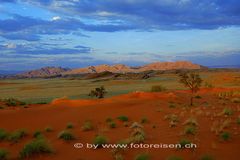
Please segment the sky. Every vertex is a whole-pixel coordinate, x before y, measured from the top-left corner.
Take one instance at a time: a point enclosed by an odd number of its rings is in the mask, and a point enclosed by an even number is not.
[[[59,66],[71,68],[75,68],[103,64],[116,64],[120,63],[132,66],[137,66],[158,61],[173,61],[186,60],[206,66],[233,65],[240,65],[240,0],[130,0],[38,0],[0,0],[0,70],[13,70],[17,71],[29,70],[47,66]]]

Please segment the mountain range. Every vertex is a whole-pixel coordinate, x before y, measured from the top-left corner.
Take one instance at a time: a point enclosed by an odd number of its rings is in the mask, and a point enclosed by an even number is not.
[[[131,67],[123,64],[109,65],[103,64],[103,65],[84,67],[86,68],[68,69],[60,67],[47,67],[22,73],[15,75],[18,77],[23,78],[52,77],[62,76],[77,75],[85,74],[98,73],[106,72],[117,73],[139,73],[147,71],[159,71],[172,70],[187,69],[191,70],[195,69],[199,69],[203,68],[203,66],[196,64],[191,63],[193,62],[185,61],[179,61],[175,62],[157,62],[137,67]]]

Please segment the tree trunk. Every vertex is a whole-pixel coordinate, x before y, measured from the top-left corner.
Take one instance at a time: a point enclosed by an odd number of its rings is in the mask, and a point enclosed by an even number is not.
[[[193,105],[193,95],[191,95],[190,104],[192,107]]]

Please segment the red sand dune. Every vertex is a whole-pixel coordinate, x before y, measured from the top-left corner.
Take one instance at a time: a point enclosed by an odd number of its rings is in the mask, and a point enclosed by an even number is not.
[[[226,105],[221,104],[215,93],[218,91],[224,91],[227,89],[216,89],[210,90],[205,89],[199,92],[202,98],[195,100],[196,107],[187,109],[181,106],[188,104],[190,95],[186,92],[174,92],[154,93],[136,92],[128,94],[105,99],[87,100],[70,100],[66,98],[55,99],[51,104],[37,106],[33,105],[25,109],[10,109],[0,110],[0,127],[10,131],[22,128],[26,128],[30,134],[17,144],[11,144],[6,141],[0,143],[1,148],[7,148],[10,152],[11,158],[16,159],[18,153],[25,144],[33,139],[31,134],[37,130],[43,130],[47,126],[52,126],[54,132],[44,133],[44,135],[49,141],[55,150],[55,154],[49,155],[43,155],[30,158],[31,159],[37,159],[46,160],[50,159],[57,160],[64,160],[68,159],[75,160],[112,160],[111,149],[99,149],[95,150],[87,149],[74,149],[73,144],[78,142],[85,143],[92,143],[93,138],[97,134],[105,135],[109,139],[109,143],[116,143],[121,140],[128,138],[130,135],[130,129],[124,126],[122,122],[118,121],[116,117],[123,115],[129,116],[130,123],[141,120],[145,116],[150,122],[143,124],[146,135],[146,139],[145,143],[149,144],[162,143],[178,143],[180,139],[187,138],[198,145],[197,150],[182,149],[178,150],[174,149],[128,149],[123,154],[126,160],[133,160],[136,155],[140,153],[146,152],[150,154],[152,160],[163,160],[170,155],[177,155],[182,157],[186,160],[197,160],[202,154],[211,154],[218,160],[237,160],[239,156],[240,140],[240,127],[235,122],[240,113],[239,104],[227,102],[227,107],[234,109],[234,113],[231,117],[215,116],[221,112]],[[232,133],[232,137],[229,141],[225,142],[220,141],[218,136],[211,132],[212,123],[221,119],[232,119],[231,124],[226,130]],[[57,138],[58,133],[66,128],[68,121],[74,124],[73,132],[78,139],[69,142],[65,142]],[[184,127],[183,123],[190,117],[196,117],[198,124],[196,136],[187,136],[183,135]],[[179,122],[176,127],[170,128],[169,121],[164,119],[165,116],[173,113],[179,116]],[[94,125],[95,130],[86,132],[81,131],[81,126],[86,120],[90,120]],[[109,129],[105,121],[107,117],[112,117],[117,123],[116,129]],[[176,108],[169,108],[169,102],[175,103]],[[207,101],[208,106],[204,106]],[[157,128],[152,128],[154,124]]]

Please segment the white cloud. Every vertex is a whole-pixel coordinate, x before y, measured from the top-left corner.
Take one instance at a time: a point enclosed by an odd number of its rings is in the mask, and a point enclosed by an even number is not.
[[[52,16],[52,21],[56,21],[61,19],[61,17],[59,16],[54,16],[53,18]]]
[[[13,43],[9,43],[4,46],[9,49],[13,49],[17,47],[17,45]]]

